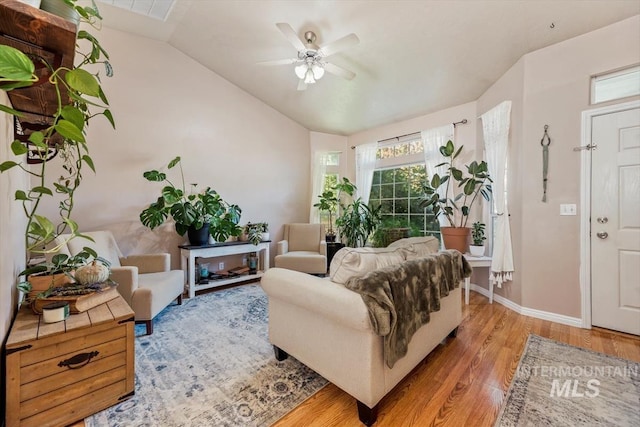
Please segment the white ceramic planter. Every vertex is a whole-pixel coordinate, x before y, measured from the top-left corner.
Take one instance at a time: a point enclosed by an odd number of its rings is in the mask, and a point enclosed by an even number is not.
[[[485,248],[484,244],[483,246],[479,246],[471,245],[469,247],[470,253],[472,256],[479,257],[484,255]]]

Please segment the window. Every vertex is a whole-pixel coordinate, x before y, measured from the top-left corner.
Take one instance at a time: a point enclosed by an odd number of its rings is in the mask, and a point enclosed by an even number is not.
[[[341,152],[328,152],[323,158],[325,165],[323,179],[322,178],[323,185],[322,189],[318,194],[325,192],[335,186],[340,178],[339,174],[340,160]],[[321,211],[319,214],[319,219],[320,223],[325,225],[328,230],[329,220],[329,214],[325,211]],[[335,212],[332,216],[332,228],[335,229]],[[317,203],[317,197],[314,197],[314,203]]]
[[[604,74],[592,77],[591,82],[591,103],[594,104],[623,98],[633,96],[640,95],[640,66],[637,66],[618,71]]]
[[[439,224],[433,215],[426,212],[419,205],[422,198],[422,185],[426,178],[426,170],[424,162],[422,140],[414,138],[414,139],[380,147],[377,154],[379,167],[374,173],[369,203],[374,206],[381,205],[382,222],[383,228],[410,228],[412,235],[434,235],[439,238]]]

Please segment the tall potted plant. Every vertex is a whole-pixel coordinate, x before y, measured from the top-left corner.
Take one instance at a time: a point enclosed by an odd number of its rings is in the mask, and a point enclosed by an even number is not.
[[[321,212],[326,211],[329,216],[329,220],[327,229],[325,235],[325,242],[335,242],[336,238],[336,234],[333,228],[333,216],[336,212],[338,204],[338,198],[334,192],[335,191],[330,189],[323,192],[319,197],[319,202],[313,205],[313,206],[318,208]]]
[[[463,146],[456,148],[453,142],[450,140],[438,149],[446,161],[435,167],[446,166],[446,171],[442,176],[435,174],[423,184],[424,197],[419,206],[430,209],[437,219],[442,214],[450,225],[441,227],[441,232],[446,249],[456,249],[463,253],[467,252],[470,230],[467,226],[468,218],[472,207],[480,195],[486,200],[490,201],[491,189],[491,179],[488,172],[488,167],[485,161],[478,162],[474,161],[465,166],[467,174],[455,166],[454,161],[461,153]],[[443,195],[438,194],[439,188],[444,188]]]
[[[176,232],[181,236],[188,232],[190,243],[199,246],[208,243],[210,234],[216,241],[224,242],[231,236],[238,236],[243,229],[238,225],[242,211],[239,206],[225,202],[218,193],[209,187],[199,192],[195,191],[196,184],[192,184],[192,191],[187,193],[180,156],[169,162],[168,169],[179,166],[181,179],[181,187],[176,187],[167,177],[166,173],[154,169],[143,173],[144,178],[153,182],[163,182],[167,184],[162,188],[160,197],[140,213],[140,219],[143,225],[153,229],[161,225],[170,217],[174,220]]]
[[[340,212],[336,219],[336,223],[342,243],[349,247],[364,247],[370,235],[373,233],[380,223],[380,206],[375,207],[371,207],[364,203],[361,198],[354,198],[357,187],[346,178],[343,178],[342,182],[336,184],[335,189],[338,195],[337,197],[340,207]],[[346,203],[343,198],[351,201]]]

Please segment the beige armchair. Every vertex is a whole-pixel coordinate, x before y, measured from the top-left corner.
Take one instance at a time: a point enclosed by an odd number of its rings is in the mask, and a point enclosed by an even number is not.
[[[115,239],[109,230],[82,233],[92,238],[95,242],[82,238],[74,238],[65,243],[69,236],[65,234],[57,238],[56,245],[61,245],[59,253],[64,253],[70,256],[79,252],[85,247],[93,248],[99,255],[111,263],[111,279],[118,284],[118,291],[135,312],[135,323],[145,323],[147,335],[153,334],[153,318],[175,299],[180,306],[184,287],[184,272],[180,270],[170,270],[170,254],[166,253],[123,256],[116,243]]]
[[[320,224],[312,224],[294,223],[284,225],[284,235],[283,240],[277,243],[277,254],[275,258],[275,266],[281,268],[313,274],[326,274],[327,270],[325,232],[324,225]]]

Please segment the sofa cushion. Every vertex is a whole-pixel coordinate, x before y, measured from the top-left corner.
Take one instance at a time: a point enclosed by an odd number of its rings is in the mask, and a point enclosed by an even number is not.
[[[438,252],[440,248],[440,242],[436,237],[430,236],[426,236],[422,237],[412,237],[400,239],[390,244],[388,248],[402,249],[406,260],[409,260],[418,258]]]
[[[313,251],[318,252],[320,243],[323,238],[321,235],[321,226],[318,224],[309,224],[295,223],[289,225],[288,247],[289,251]]]
[[[361,276],[371,271],[384,267],[401,263],[406,259],[402,248],[352,248],[346,247],[339,250],[333,257],[330,267],[330,277],[332,282],[343,284],[352,277]]]
[[[275,256],[275,266],[281,268],[314,274],[326,274],[326,257],[318,252],[306,251],[297,251]]]

